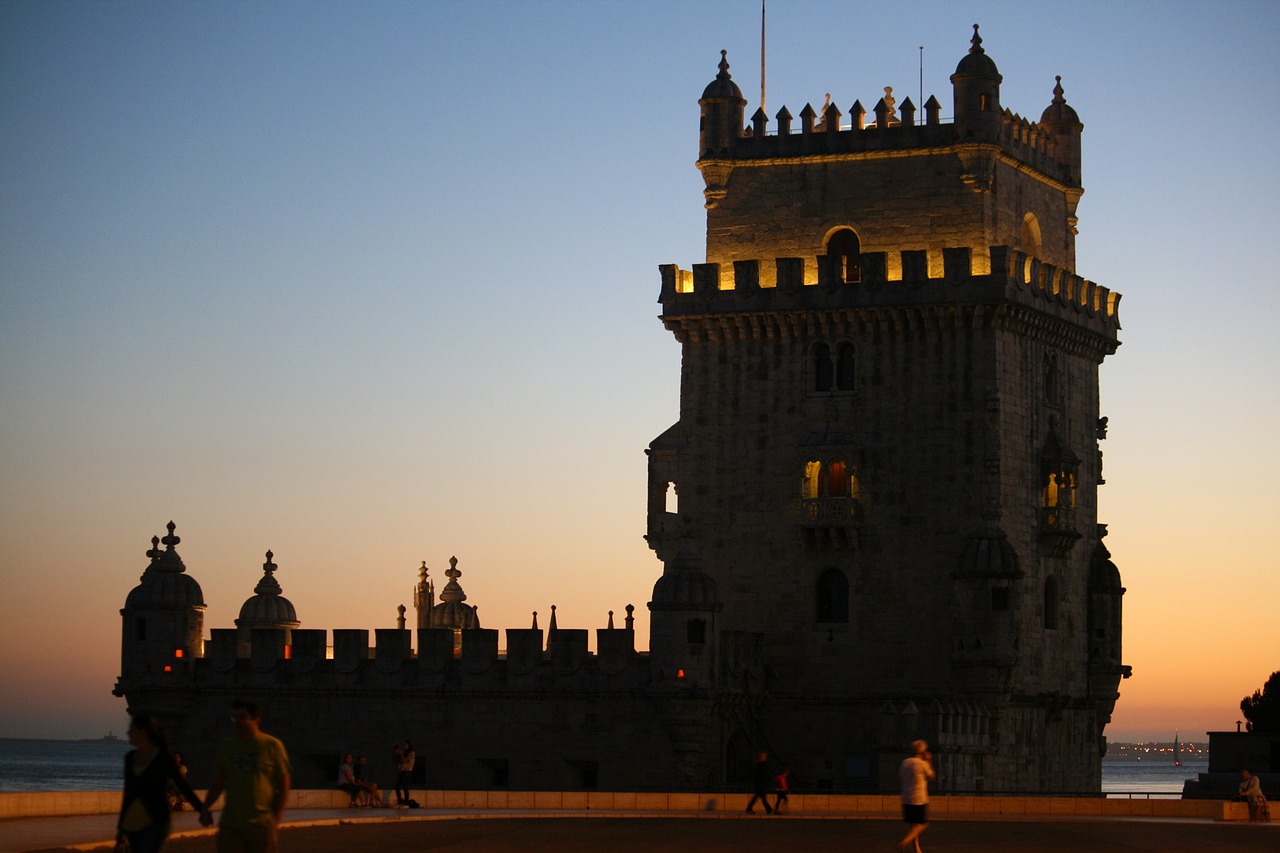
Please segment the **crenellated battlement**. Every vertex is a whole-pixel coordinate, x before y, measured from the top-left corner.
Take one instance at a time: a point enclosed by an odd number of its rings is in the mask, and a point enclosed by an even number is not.
[[[741,166],[758,160],[767,162],[797,158],[813,159],[867,156],[884,157],[950,153],[956,146],[982,144],[999,149],[1006,157],[1030,167],[1062,185],[1075,186],[1078,182],[1078,151],[1060,146],[1060,137],[1049,128],[1005,108],[999,112],[999,126],[995,138],[976,140],[964,133],[956,123],[942,121],[940,103],[934,95],[925,102],[923,121],[917,121],[917,108],[908,97],[897,109],[887,86],[885,98],[881,98],[870,113],[856,100],[845,115],[834,103],[827,103],[820,113],[807,103],[796,119],[785,105],[776,113],[771,127],[769,116],[759,108],[734,142],[718,151],[703,152],[700,164],[703,169],[714,169],[718,160]]]
[[[282,684],[301,691],[360,686],[367,689],[416,687],[438,689],[453,686],[510,691],[548,688],[569,690],[591,686],[632,689],[648,683],[648,655],[636,651],[633,628],[597,628],[595,653],[589,651],[587,629],[560,629],[544,634],[542,629],[505,629],[505,649],[500,648],[498,630],[433,628],[408,629],[374,628],[372,644],[368,629],[334,629],[331,636],[325,629],[253,628],[248,657],[240,652],[237,629],[213,629],[201,655],[165,672],[156,670],[134,679],[134,689],[153,687],[246,690]]]
[[[974,257],[969,247],[945,248],[936,254],[927,250],[861,253],[857,281],[845,281],[839,258],[829,256],[735,261],[731,266],[712,263],[696,264],[688,271],[672,264],[660,265],[662,314],[669,327],[681,317],[879,307],[974,304],[1003,301],[1020,303],[1064,318],[1073,316],[1112,338],[1120,327],[1118,313],[1121,294],[1007,246],[991,246],[986,254]]]

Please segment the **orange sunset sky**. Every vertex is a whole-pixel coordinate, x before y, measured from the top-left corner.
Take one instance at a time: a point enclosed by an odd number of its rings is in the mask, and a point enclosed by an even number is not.
[[[759,101],[759,2],[380,2],[364,3],[7,3],[0,6],[0,690],[0,737],[93,737],[125,728],[124,703],[110,694],[119,665],[120,606],[146,566],[150,539],[175,520],[187,569],[204,587],[207,627],[231,627],[270,549],[304,628],[389,628],[425,560],[440,585],[451,554],[485,627],[544,626],[554,603],[561,627],[597,628],[635,604],[639,644],[648,645],[647,599],[662,568],[644,544],[646,444],[677,419],[680,348],[657,320],[658,264],[701,262],[704,234],[696,104],[724,49],[754,113]],[[1133,666],[1107,734],[1114,740],[1200,738],[1206,730],[1235,730],[1239,701],[1280,668],[1280,584],[1270,494],[1280,477],[1278,335],[1280,77],[1273,70],[1280,6],[1272,2],[1075,3],[896,3],[769,2],[768,109],[875,102],[888,84],[902,97],[937,94],[949,121],[950,77],[978,21],[987,51],[1003,72],[1002,104],[1033,119],[1050,101],[1056,74],[1085,125],[1077,271],[1123,294],[1121,350],[1102,365],[1102,413],[1110,418],[1099,512],[1125,586],[1124,662]]]

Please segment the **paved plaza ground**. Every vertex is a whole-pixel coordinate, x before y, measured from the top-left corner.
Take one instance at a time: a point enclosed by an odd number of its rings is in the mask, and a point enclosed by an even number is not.
[[[286,827],[281,834],[281,853],[423,853],[439,851],[450,853],[647,853],[670,850],[682,853],[744,853],[748,851],[805,851],[809,853],[856,853],[860,851],[891,851],[904,830],[899,822],[882,819],[819,819],[763,816],[674,817],[449,817],[427,820],[409,818],[337,824]],[[993,851],[1037,851],[1041,853],[1080,853],[1085,850],[1121,853],[1243,853],[1280,850],[1280,825],[1255,825],[1201,821],[1023,819],[1019,820],[934,820],[921,841],[926,853],[989,853]],[[204,836],[173,838],[165,849],[171,853],[212,853],[213,838]],[[38,849],[45,851],[87,850],[88,844]]]

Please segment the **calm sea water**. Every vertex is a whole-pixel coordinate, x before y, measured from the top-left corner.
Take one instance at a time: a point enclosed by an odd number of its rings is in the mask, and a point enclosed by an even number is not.
[[[100,741],[33,740],[0,738],[0,792],[90,790],[120,790],[122,786],[123,757],[130,747],[126,741]],[[1104,760],[1102,790],[1110,796],[1151,795],[1176,798],[1181,794],[1185,780],[1207,771],[1207,761],[1186,761],[1179,767],[1168,761]]]
[[[62,790],[122,790],[123,757],[131,747],[126,740],[106,741],[33,740],[0,738],[0,792]]]

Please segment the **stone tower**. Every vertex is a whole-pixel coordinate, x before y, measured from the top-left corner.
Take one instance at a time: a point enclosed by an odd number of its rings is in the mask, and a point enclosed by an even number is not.
[[[897,763],[910,740],[923,737],[937,748],[941,790],[1098,791],[1104,731],[1128,668],[1119,663],[1121,586],[1097,520],[1097,487],[1101,482],[1098,365],[1118,348],[1118,295],[1075,274],[1082,124],[1058,84],[1038,123],[1000,107],[1000,74],[975,28],[970,48],[953,73],[953,122],[943,122],[939,100],[896,103],[889,87],[869,115],[861,103],[802,110],[798,128],[784,106],[773,125],[760,109],[745,123],[745,101],[722,54],[718,75],[703,92],[698,152],[707,210],[706,262],[687,270],[662,266],[662,321],[682,346],[680,420],[650,445],[647,541],[666,566],[651,603],[653,668],[694,675],[705,689],[733,692],[742,686],[733,651],[749,639],[763,662],[747,703],[720,718],[710,774],[732,779],[743,754],[765,749],[802,779],[837,789],[893,790]]]
[[[130,710],[145,707],[168,725],[185,711],[185,701],[171,692],[172,686],[182,683],[195,669],[197,660],[203,655],[203,620],[206,607],[200,584],[186,572],[185,564],[175,548],[182,541],[175,533],[175,523],[169,521],[165,538],[152,537],[152,548],[145,553],[151,559],[137,586],[131,590],[120,613],[122,618],[121,672],[115,693],[120,696],[124,685],[131,685]]]

